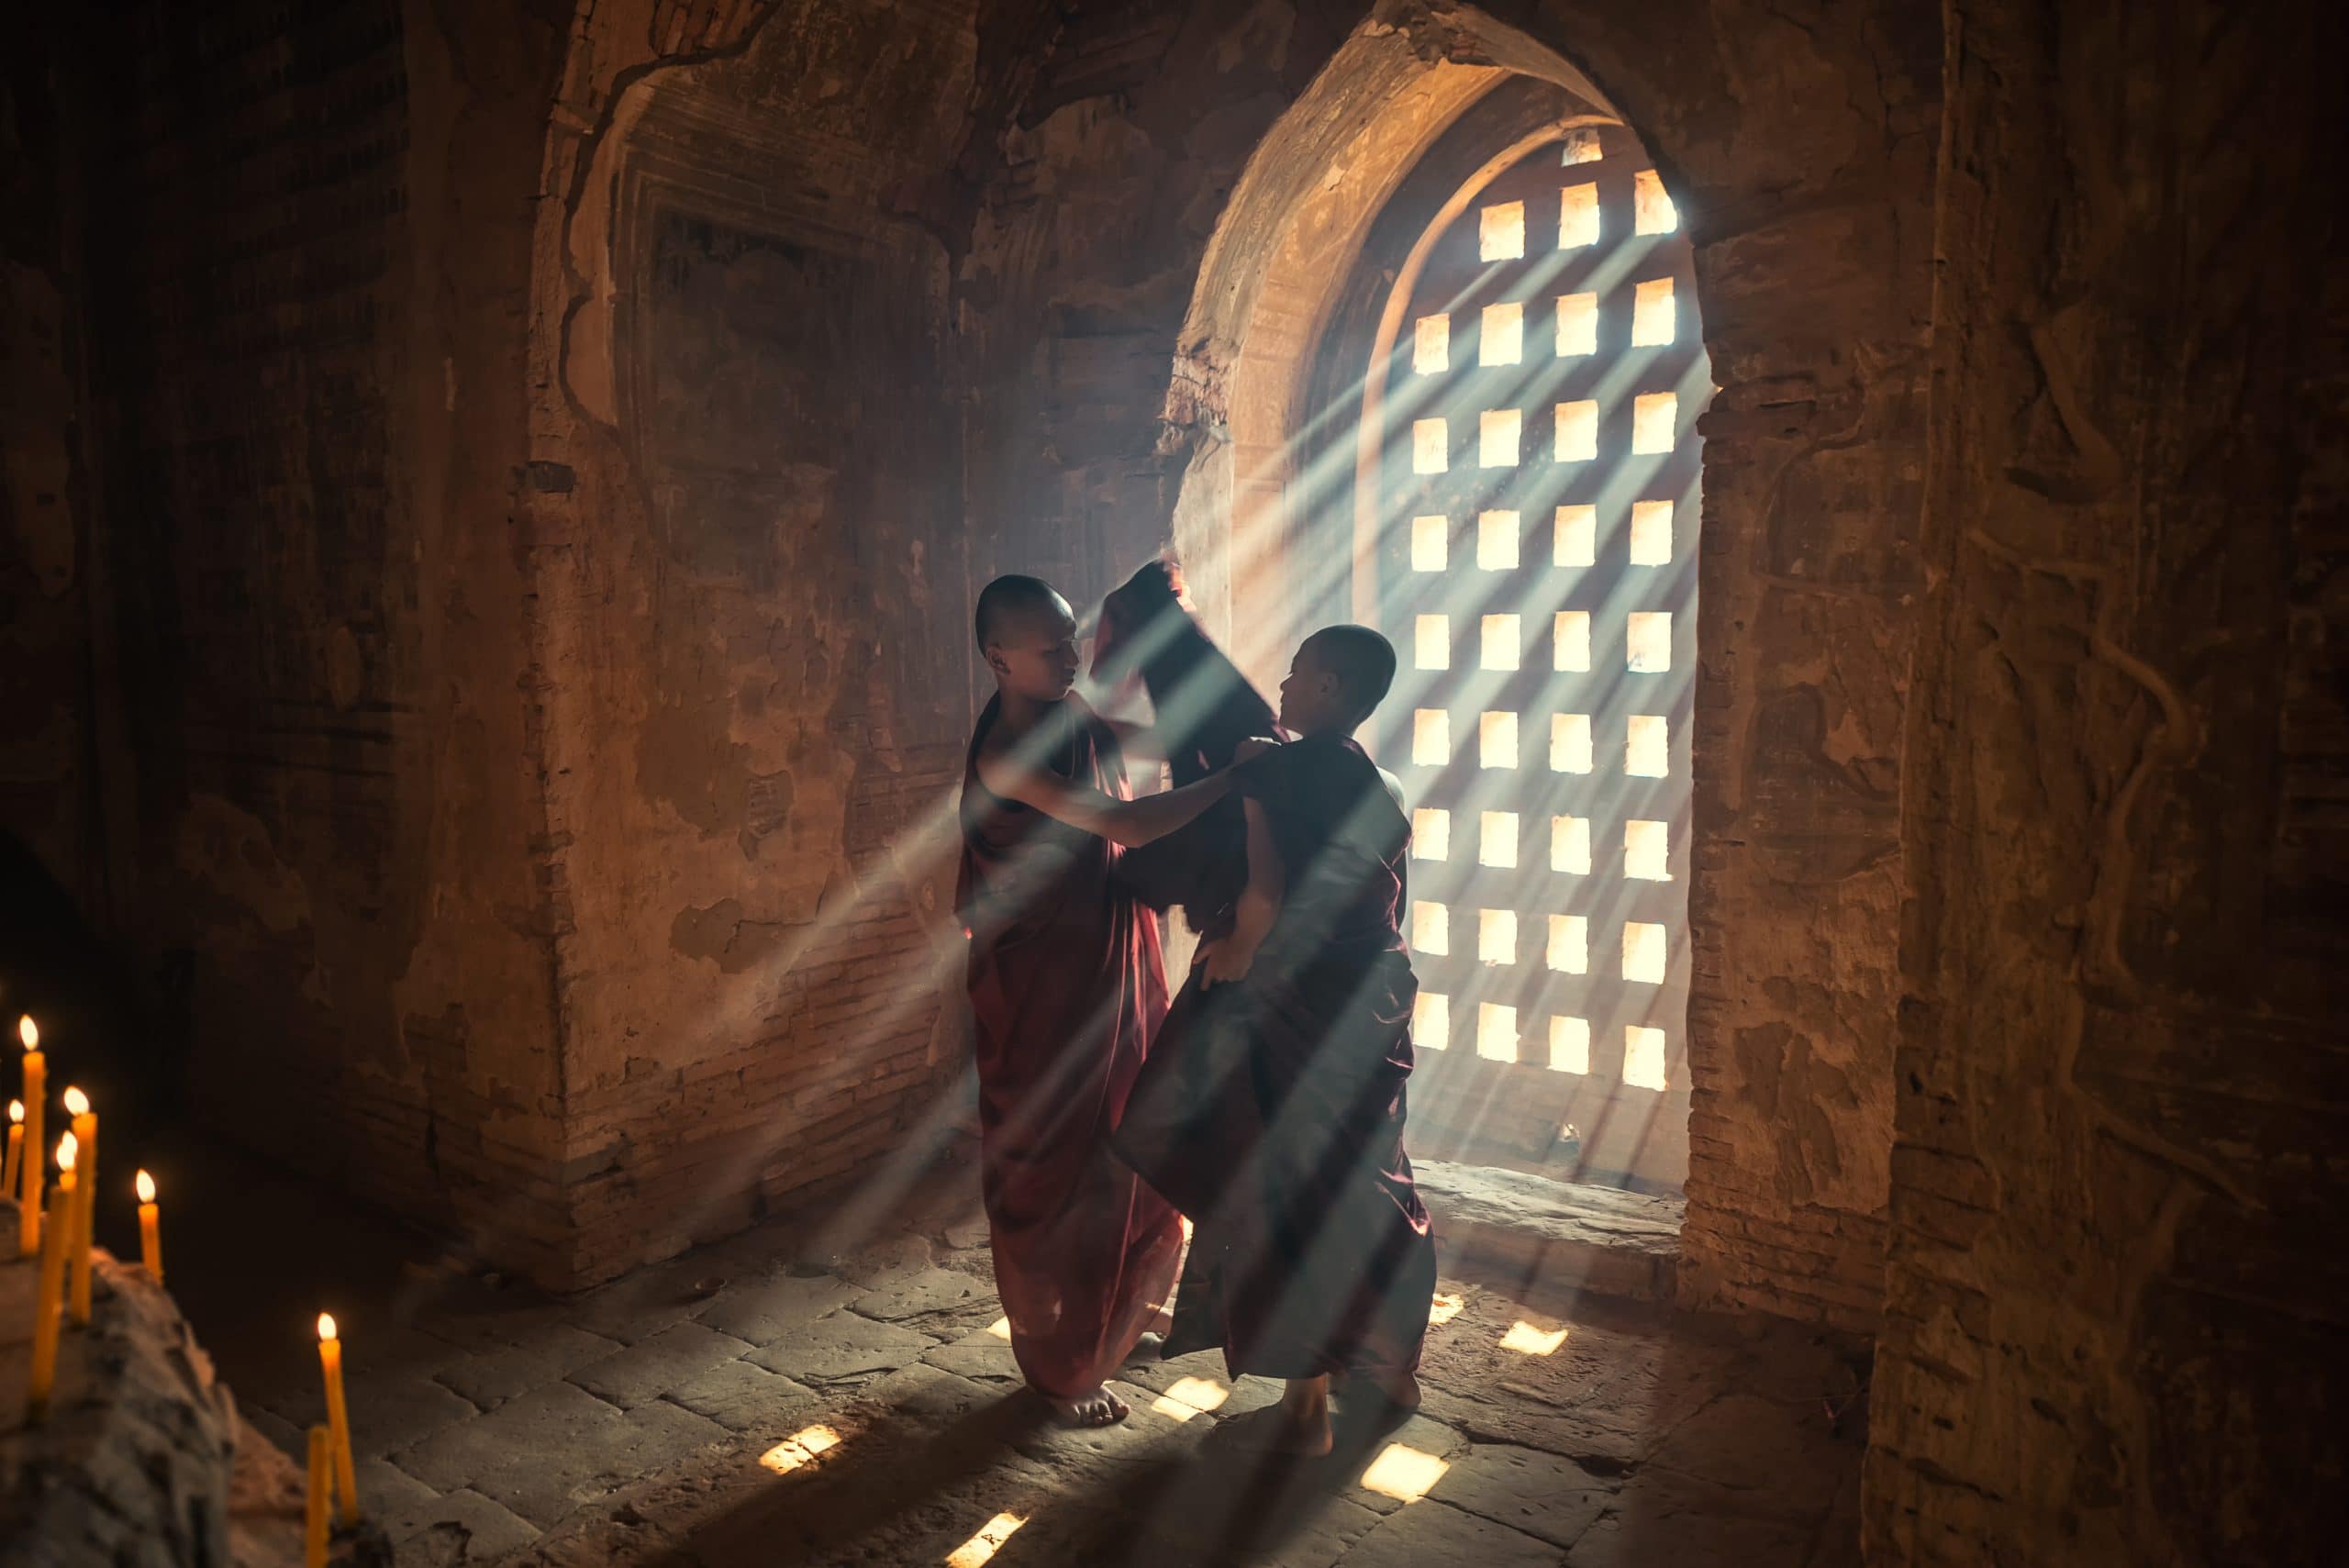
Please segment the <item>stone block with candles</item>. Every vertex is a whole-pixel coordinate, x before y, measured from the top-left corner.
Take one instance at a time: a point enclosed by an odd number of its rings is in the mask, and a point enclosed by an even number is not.
[[[81,1329],[64,1322],[66,1227],[56,1225],[55,1274],[46,1296],[39,1288],[39,1263],[0,1251],[0,1559],[19,1542],[39,1542],[47,1562],[211,1562],[239,1568],[294,1568],[303,1551],[304,1488],[298,1468],[240,1418],[231,1392],[216,1379],[210,1359],[152,1273],[93,1251],[93,1318]],[[23,1419],[36,1299],[49,1300],[57,1331],[45,1418],[35,1425]],[[392,1556],[380,1529],[366,1523],[333,1529],[329,1562],[387,1568]],[[14,1218],[12,1202],[0,1198],[0,1235]],[[63,1191],[51,1183],[48,1196],[62,1206]]]

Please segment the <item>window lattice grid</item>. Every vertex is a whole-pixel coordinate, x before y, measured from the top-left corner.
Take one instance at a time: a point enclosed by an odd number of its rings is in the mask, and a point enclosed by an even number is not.
[[[1689,688],[1695,671],[1696,420],[1709,388],[1687,246],[1668,200],[1623,132],[1581,131],[1581,157],[1563,161],[1554,145],[1494,181],[1441,242],[1405,313],[1383,511],[1394,518],[1379,570],[1380,616],[1406,665],[1375,732],[1376,751],[1400,776],[1420,828],[1411,863],[1412,899],[1445,911],[1436,941],[1413,951],[1444,1073],[1537,1073],[1543,1082],[1615,1084],[1642,1094],[1684,1084]],[[1418,369],[1414,321],[1442,315],[1441,367]],[[1422,624],[1442,625],[1442,648],[1420,643]],[[1414,463],[1413,421],[1439,422],[1420,441]]]

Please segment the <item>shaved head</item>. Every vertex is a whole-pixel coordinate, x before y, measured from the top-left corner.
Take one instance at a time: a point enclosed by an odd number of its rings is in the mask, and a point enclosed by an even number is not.
[[[974,612],[974,636],[983,651],[999,640],[1007,625],[1022,615],[1064,608],[1064,602],[1055,589],[1038,577],[1010,573],[992,580],[979,595]]]
[[[1309,636],[1298,650],[1299,660],[1308,660],[1335,679],[1341,706],[1356,725],[1367,718],[1389,692],[1398,662],[1393,645],[1380,633],[1365,626],[1343,624],[1322,628]]]

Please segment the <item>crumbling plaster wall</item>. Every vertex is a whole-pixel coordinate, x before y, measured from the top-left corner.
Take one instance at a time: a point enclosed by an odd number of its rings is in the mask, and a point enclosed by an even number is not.
[[[1920,481],[1937,58],[1935,18],[1907,6],[1723,8],[1642,5],[1383,6],[1366,19],[1436,66],[1486,67],[1586,81],[1644,137],[1680,199],[1696,243],[1705,330],[1721,390],[1708,418],[1698,720],[1691,1201],[1682,1278],[1692,1303],[1761,1307],[1865,1329],[1880,1296],[1901,869],[1897,831],[1909,625],[1922,581],[1912,546]],[[1302,127],[1288,119],[1365,10],[1262,4],[1122,8],[1111,17],[1075,17],[1052,50],[1012,131],[963,271],[964,319],[979,318],[969,495],[974,517],[1017,517],[1028,563],[1090,595],[1175,531],[1210,543],[1233,483],[1230,372],[1243,361],[1252,306],[1199,269],[1245,241],[1213,245],[1246,180],[1268,180],[1307,198],[1305,170],[1260,166],[1276,123],[1298,148],[1328,145],[1330,117],[1361,116],[1394,81],[1365,71],[1350,94],[1319,90]],[[1265,617],[1248,596],[1280,597],[1282,573],[1230,588],[1235,625]],[[1143,425],[1171,359],[1177,370],[1156,448]]]
[[[1906,919],[1888,1302],[1877,1354],[1864,1507],[1870,1561],[1928,1563],[2307,1563],[2338,1561],[2346,1518],[2337,1349],[2349,1297],[2337,1236],[2349,1165],[2340,976],[2349,950],[2349,828],[2341,810],[2349,754],[2342,652],[2349,306],[2336,180],[2349,120],[2332,74],[2349,40],[2337,7],[1960,0],[1951,6],[1925,550],[1932,592],[1920,651],[1903,834],[1916,895]]]
[[[975,86],[978,28],[969,6],[843,6],[584,9],[550,144],[532,317],[544,371],[531,420],[530,543],[550,828],[545,861],[568,1084],[564,1166],[577,1280],[601,1277],[750,1223],[786,1194],[922,1142],[955,1108],[950,1084],[963,1065],[952,802],[974,707],[965,623],[971,584],[955,485],[961,440],[950,344],[947,172],[962,149]]]

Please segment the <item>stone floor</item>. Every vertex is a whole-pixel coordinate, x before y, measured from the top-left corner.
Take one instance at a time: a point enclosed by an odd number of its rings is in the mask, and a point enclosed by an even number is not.
[[[1119,1386],[1136,1412],[1125,1427],[1088,1434],[1055,1429],[1019,1387],[999,1319],[967,1170],[924,1184],[939,1195],[841,1248],[778,1227],[738,1237],[568,1301],[538,1298],[408,1258],[377,1299],[348,1306],[349,1387],[362,1503],[387,1526],[402,1563],[974,1563],[983,1532],[1001,1538],[994,1563],[1385,1565],[1725,1563],[1797,1568],[1855,1562],[1860,1403],[1849,1355],[1790,1327],[1691,1318],[1658,1308],[1447,1279],[1427,1355],[1425,1409],[1394,1431],[1348,1431],[1330,1460],[1281,1462],[1248,1453],[1236,1418],[1272,1401],[1277,1386],[1251,1379],[1232,1386],[1213,1357],[1134,1363]],[[314,1356],[273,1321],[265,1337],[229,1332],[217,1270],[196,1268],[190,1308],[257,1428],[291,1451],[320,1408]]]

